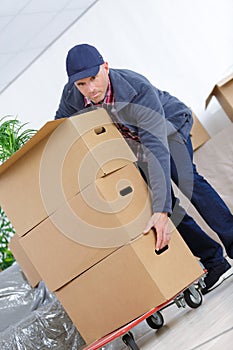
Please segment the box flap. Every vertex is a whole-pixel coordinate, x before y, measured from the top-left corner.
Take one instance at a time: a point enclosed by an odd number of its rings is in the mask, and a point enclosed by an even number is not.
[[[0,175],[15,162],[25,154],[33,147],[46,137],[46,136],[50,134],[54,131],[57,126],[64,122],[67,118],[63,118],[63,119],[56,120],[47,122],[30,140],[17,151],[7,160],[0,166]]]
[[[105,123],[109,122],[109,124],[112,123],[110,118],[105,110],[100,109],[104,111],[100,114],[100,118],[102,115],[102,119],[96,117],[96,124],[95,122],[95,118],[90,118],[90,116],[95,114],[97,110],[86,113],[75,116],[71,118],[62,118],[57,120],[53,120],[48,122],[39,130],[37,132],[25,145],[23,145],[21,149],[17,151],[7,160],[0,166],[0,174],[2,173],[15,162],[26,153],[39,142],[54,131],[59,125],[65,121],[67,121],[73,125],[77,130],[79,135],[82,135],[94,127],[98,128],[99,122]],[[86,118],[88,114],[89,118]],[[84,124],[84,119],[86,120]]]
[[[214,95],[215,95],[218,90],[218,88],[222,87],[224,85],[229,82],[229,81],[233,79],[233,73],[229,75],[221,80],[217,83],[215,85],[212,90],[208,96],[206,100],[205,107],[206,109],[208,105],[209,105],[210,101]]]
[[[110,117],[107,112],[104,108],[98,108],[98,109],[84,113],[72,116],[72,118],[69,118],[69,120],[77,131],[80,136],[82,136],[87,133],[91,130],[96,128],[96,133],[100,132],[99,126],[105,124],[113,124],[113,123]]]
[[[59,208],[64,202],[72,197],[98,178],[123,167],[130,162],[136,161],[136,157],[104,109],[100,109],[70,118],[64,118],[46,123],[25,145],[0,167],[0,187],[1,205],[12,223],[18,235],[22,236]]]
[[[206,109],[210,102],[212,98],[215,94],[216,88],[217,90],[217,86],[216,84],[207,98],[205,104],[205,109]]]

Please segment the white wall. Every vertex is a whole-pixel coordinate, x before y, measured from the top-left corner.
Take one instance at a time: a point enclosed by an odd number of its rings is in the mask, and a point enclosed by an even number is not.
[[[66,82],[65,60],[68,49],[74,45],[86,42],[97,47],[109,63],[111,67],[132,69],[145,75],[158,87],[168,91],[177,96],[192,108],[212,135],[228,125],[229,121],[214,98],[205,112],[205,100],[214,84],[229,74],[233,72],[233,32],[232,24],[233,0],[157,0],[100,0],[52,46],[20,77],[0,95],[0,116],[7,115],[14,115],[24,122],[30,122],[30,127],[39,128],[47,121],[53,118],[59,102],[63,86]]]

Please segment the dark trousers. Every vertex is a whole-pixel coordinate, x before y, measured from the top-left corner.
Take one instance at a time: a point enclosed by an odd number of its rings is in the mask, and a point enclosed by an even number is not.
[[[198,174],[196,167],[193,163],[193,150],[190,137],[185,144],[182,139],[169,139],[169,145],[171,156],[171,178],[181,192],[188,198],[211,229],[216,232],[223,244],[229,257],[233,259],[233,216],[224,202],[213,188],[202,176]],[[194,255],[200,258],[202,262],[207,269],[212,265],[217,263],[223,260],[223,250],[221,245],[205,233],[197,223],[189,216],[184,208],[180,204],[179,199],[175,197],[172,189],[172,200],[173,210],[171,219]],[[149,177],[144,164],[143,170],[147,178]],[[139,162],[139,167],[141,167]]]

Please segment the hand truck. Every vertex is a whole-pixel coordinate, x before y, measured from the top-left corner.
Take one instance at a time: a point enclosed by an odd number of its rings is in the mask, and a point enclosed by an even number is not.
[[[197,308],[202,304],[203,298],[200,290],[205,287],[204,279],[205,275],[205,271],[203,271],[203,276],[199,277],[201,278],[195,282],[169,300],[145,313],[136,319],[100,339],[85,347],[83,350],[97,350],[116,339],[117,338],[121,337],[123,342],[126,344],[129,349],[134,350],[140,350],[135,340],[131,329],[137,325],[141,322],[145,320],[150,328],[155,329],[160,329],[164,324],[164,319],[161,311],[173,304],[176,304],[178,308],[188,306],[193,309]]]

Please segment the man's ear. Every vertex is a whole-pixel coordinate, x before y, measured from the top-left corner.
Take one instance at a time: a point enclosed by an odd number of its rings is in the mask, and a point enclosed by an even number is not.
[[[108,74],[109,72],[109,67],[108,62],[104,62],[103,67],[104,65],[104,68]]]

